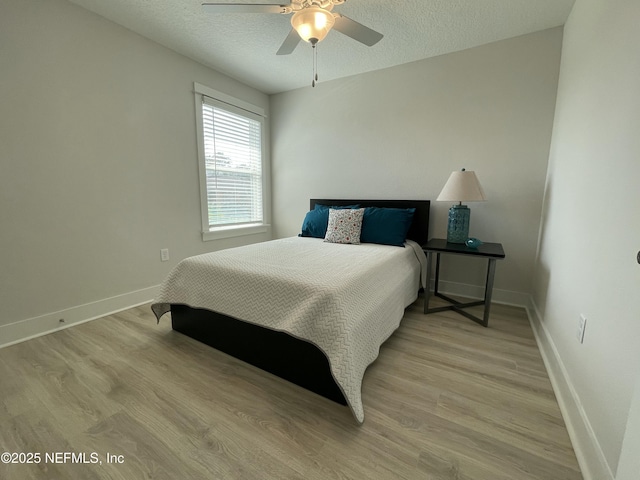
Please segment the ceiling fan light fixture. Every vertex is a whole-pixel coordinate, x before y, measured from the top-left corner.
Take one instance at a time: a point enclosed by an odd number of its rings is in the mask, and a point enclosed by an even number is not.
[[[314,44],[324,39],[335,23],[335,18],[331,12],[319,7],[311,6],[297,12],[292,16],[291,21],[292,26],[303,40]]]

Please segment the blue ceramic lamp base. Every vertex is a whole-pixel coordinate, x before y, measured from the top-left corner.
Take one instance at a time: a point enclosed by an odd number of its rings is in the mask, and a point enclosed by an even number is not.
[[[458,204],[460,205],[453,205],[449,210],[448,218],[447,243],[464,244],[468,238],[470,215],[470,209],[465,205]]]

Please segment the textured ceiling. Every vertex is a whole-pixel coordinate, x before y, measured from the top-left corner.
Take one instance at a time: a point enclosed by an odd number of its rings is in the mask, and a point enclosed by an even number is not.
[[[367,47],[333,30],[318,46],[318,66],[320,82],[389,67],[562,25],[567,18],[575,0],[349,0],[333,10],[384,34],[384,38],[372,47]],[[302,41],[291,56],[274,55],[290,30],[290,15],[268,14],[211,14],[203,11],[200,0],[69,0],[79,5],[182,54],[269,94],[276,93],[310,85],[312,74],[312,48]],[[278,3],[270,0],[214,0],[227,3]]]

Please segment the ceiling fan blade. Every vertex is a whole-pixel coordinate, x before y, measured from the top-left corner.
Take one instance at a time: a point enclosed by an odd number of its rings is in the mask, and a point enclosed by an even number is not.
[[[288,13],[286,9],[292,5],[290,4],[240,4],[218,3],[202,3],[202,9],[208,13]]]
[[[291,29],[291,30],[281,46],[275,55],[289,55],[294,51],[301,39],[299,35],[295,29]]]
[[[335,21],[333,28],[341,33],[350,37],[355,40],[368,46],[372,46],[382,39],[383,35],[345,16],[338,13],[334,13]]]

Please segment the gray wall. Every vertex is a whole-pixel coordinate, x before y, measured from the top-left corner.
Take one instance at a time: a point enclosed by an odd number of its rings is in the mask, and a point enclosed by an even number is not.
[[[310,87],[271,96],[274,235],[280,237],[298,234],[310,197],[432,199],[431,236],[446,237],[447,212],[451,203],[434,202],[451,172],[463,168],[476,171],[488,198],[488,202],[471,204],[470,236],[503,243],[508,258],[497,266],[495,299],[526,305],[531,290],[559,70],[562,30],[557,28],[384,70],[319,84],[314,90]],[[442,275],[447,288],[479,294],[484,283],[485,264],[449,256]]]
[[[537,271],[534,280],[534,300],[537,312],[536,321],[541,347],[548,357],[558,396],[564,407],[582,465],[598,480],[611,478],[616,472],[634,391],[640,369],[640,266],[636,262],[636,254],[640,248],[640,134],[640,56],[637,49],[640,44],[640,3],[636,0],[577,0],[565,28],[558,96],[546,187]],[[638,459],[640,422],[636,419],[626,437],[636,444],[626,446]],[[576,333],[580,313],[588,317],[583,345],[576,340]],[[634,475],[624,479],[639,478],[637,468]]]
[[[266,235],[209,243],[201,241],[201,230],[193,84],[194,80],[268,109],[268,96],[192,61],[115,24],[63,0],[2,0],[0,7],[0,223],[0,327],[22,321],[20,335],[36,333],[47,325],[28,328],[29,319],[59,321],[51,312],[70,313],[68,309],[97,302],[95,312],[90,308],[77,312],[79,317],[100,313],[100,309],[124,306],[134,298],[150,300],[148,288],[159,284],[174,264],[184,257],[236,244],[268,239]],[[171,261],[160,263],[160,248],[169,248]],[[0,328],[0,345],[9,339],[9,330]],[[142,290],[142,297],[126,298],[129,293]],[[109,298],[121,298],[114,303],[98,304]]]

